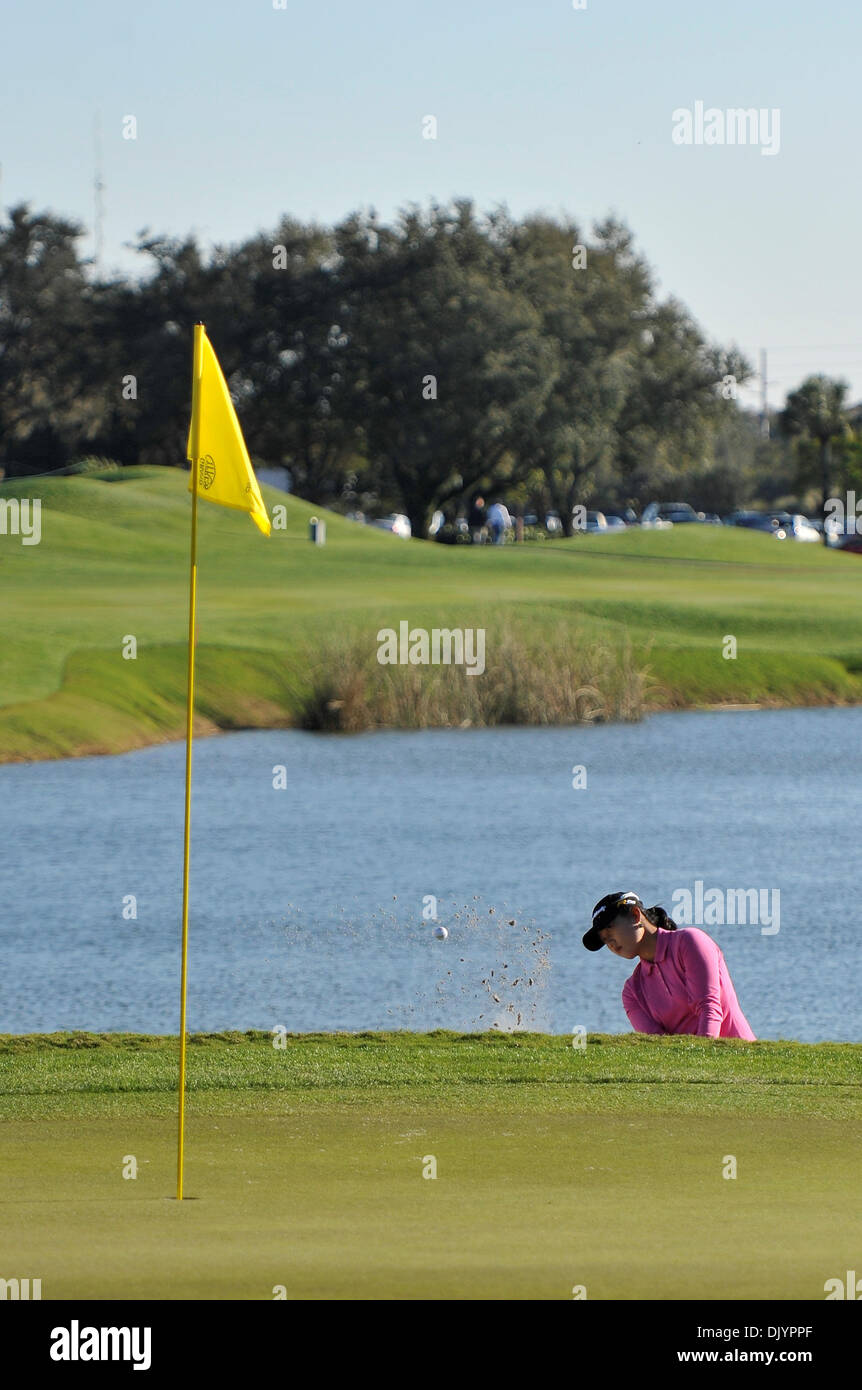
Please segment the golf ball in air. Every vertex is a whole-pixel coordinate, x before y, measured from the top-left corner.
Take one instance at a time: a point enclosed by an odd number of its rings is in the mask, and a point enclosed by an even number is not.
[[[437,925],[434,929],[433,933],[434,937],[440,940],[445,940],[448,936],[448,929],[441,925]]]

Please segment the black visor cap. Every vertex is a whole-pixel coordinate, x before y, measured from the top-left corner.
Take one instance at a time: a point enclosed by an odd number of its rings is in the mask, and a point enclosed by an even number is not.
[[[583,944],[588,950],[599,951],[604,945],[599,934],[603,929],[611,925],[614,920],[624,912],[634,907],[643,908],[642,900],[633,892],[610,893],[600,900],[593,909],[591,926],[582,938]]]

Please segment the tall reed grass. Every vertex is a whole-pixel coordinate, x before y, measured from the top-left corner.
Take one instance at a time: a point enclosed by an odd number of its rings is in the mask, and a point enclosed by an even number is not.
[[[376,632],[333,635],[305,651],[306,684],[298,697],[298,724],[306,730],[355,732],[377,728],[486,727],[501,725],[558,725],[615,721],[637,722],[643,716],[651,688],[648,666],[637,663],[628,636],[615,643],[593,637],[562,623],[536,639],[528,631],[504,627],[486,629],[484,672],[472,676],[463,665],[380,665],[377,658]]]

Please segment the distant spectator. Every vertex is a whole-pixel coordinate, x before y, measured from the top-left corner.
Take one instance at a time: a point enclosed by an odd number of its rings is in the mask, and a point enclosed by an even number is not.
[[[513,523],[509,512],[505,505],[498,501],[489,506],[487,515],[488,525],[490,530],[492,542],[498,545],[504,543],[506,530],[511,529]]]
[[[485,540],[486,512],[484,498],[478,494],[470,505],[468,516],[468,523],[473,543],[482,544]]]

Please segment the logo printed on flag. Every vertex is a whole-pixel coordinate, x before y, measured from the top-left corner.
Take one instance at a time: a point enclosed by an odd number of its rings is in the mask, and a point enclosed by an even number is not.
[[[215,479],[216,473],[216,468],[211,456],[208,455],[201,459],[199,469],[199,483],[205,490],[209,489]]]

